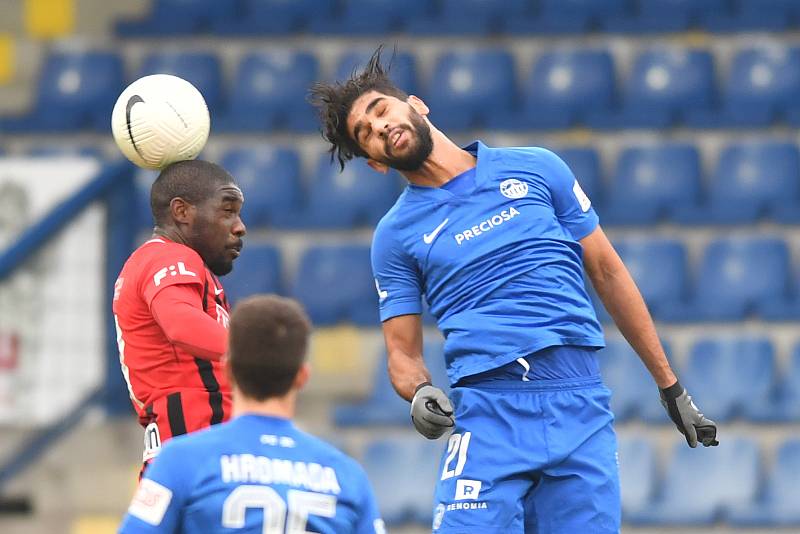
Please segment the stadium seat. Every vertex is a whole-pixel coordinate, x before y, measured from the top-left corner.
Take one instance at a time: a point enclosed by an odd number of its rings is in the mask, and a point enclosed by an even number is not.
[[[134,185],[136,192],[136,204],[137,222],[136,226],[142,233],[152,231],[154,226],[154,222],[150,205],[150,190],[153,183],[159,174],[158,171],[136,168],[134,175]]]
[[[427,19],[430,15],[430,3],[426,0],[406,0],[402,2],[397,2],[393,0],[344,0],[342,9],[331,17],[327,18],[316,17],[311,23],[310,28],[314,33],[329,33],[345,35],[382,35],[399,31],[405,28],[409,20]]]
[[[752,502],[756,494],[761,473],[758,445],[752,440],[741,437],[727,437],[723,446],[706,448],[701,446],[694,449],[689,448],[681,437],[673,447],[669,465],[666,470],[661,497],[643,509],[631,513],[626,517],[631,523],[669,526],[686,525],[700,526],[713,524],[727,512]]]
[[[611,406],[616,421],[627,421],[635,418],[639,418],[652,423],[668,423],[666,413],[658,400],[657,389],[651,376],[639,357],[626,341],[622,339],[612,339],[607,342],[606,348],[598,352],[598,361],[600,365],[601,375],[605,384],[612,391]],[[669,343],[664,342],[665,351],[669,354],[670,350]]]
[[[7,133],[25,132],[34,133],[60,132],[90,129],[110,133],[110,116],[115,102],[124,85],[122,60],[116,53],[95,51],[83,52],[53,52],[46,58],[40,72],[31,109],[21,116],[5,117],[0,118],[0,131]]]
[[[250,53],[244,56],[238,65],[227,108],[216,120],[214,126],[224,131],[244,131],[261,133],[278,129],[286,129],[299,132],[311,131],[319,126],[313,108],[305,99],[309,88],[318,77],[318,63],[316,57],[311,53],[299,51],[276,50]]]
[[[25,153],[34,157],[62,157],[83,156],[103,159],[103,152],[101,148],[97,146],[60,145],[46,145],[42,144],[33,147]]]
[[[273,246],[267,245],[246,243],[242,250],[241,255],[234,263],[234,268],[232,272],[224,277],[222,281],[226,296],[231,306],[243,298],[258,293],[282,293],[281,256],[279,250]]]
[[[695,320],[720,321],[741,320],[760,311],[776,302],[784,302],[791,293],[789,250],[783,238],[719,238],[711,242],[705,249],[692,298],[688,304],[674,309],[666,306],[660,317],[668,320],[689,321]]]
[[[354,228],[362,226],[374,226],[391,207],[400,194],[402,181],[398,174],[393,171],[386,175],[378,173],[369,167],[364,159],[359,159],[348,162],[343,171],[340,172],[338,162],[331,163],[330,158],[327,154],[322,154],[319,159],[317,170],[310,184],[308,206],[302,218],[307,226],[318,228]]]
[[[226,35],[284,35],[293,34],[307,30],[310,21],[318,19],[329,19],[334,15],[335,0],[240,0],[236,10],[227,17],[217,17],[211,21],[212,30],[217,34]]]
[[[681,241],[649,237],[645,239],[614,240],[614,246],[631,274],[643,296],[653,317],[660,318],[661,310],[665,307],[677,307],[688,299],[688,262],[686,249]]]
[[[763,493],[755,503],[730,509],[726,515],[727,523],[737,527],[800,527],[800,490],[797,483],[797,475],[800,471],[800,439],[791,438],[779,444],[773,468],[766,480],[765,489]]]
[[[221,107],[223,95],[223,88],[221,67],[219,59],[215,53],[209,52],[154,52],[145,57],[139,70],[137,78],[143,76],[153,74],[169,74],[180,77],[192,83],[201,93],[205,100],[212,118],[212,129],[214,125],[215,112]]]
[[[619,155],[604,207],[603,220],[606,224],[654,224],[670,217],[678,210],[698,204],[701,180],[700,158],[697,150],[693,145],[680,143],[658,143],[660,144],[627,148]]]
[[[652,444],[648,440],[641,438],[620,437],[618,445],[619,471],[623,519],[629,514],[646,508],[653,498],[656,486],[656,467],[655,454]]]
[[[554,152],[568,165],[573,174],[579,182],[582,189],[591,200],[593,207],[597,210],[602,206],[604,195],[604,183],[601,162],[598,152],[594,148],[579,146],[566,146],[553,148]]]
[[[368,397],[357,402],[338,405],[334,407],[333,418],[335,425],[342,427],[383,426],[393,426],[408,425],[410,421],[409,403],[400,397],[393,388],[388,374],[386,362],[386,355],[384,351],[380,357],[372,378],[372,390]],[[431,374],[431,382],[447,392],[449,388],[446,367],[444,359],[442,341],[438,339],[433,341],[428,341],[424,344],[423,353],[426,365]]]
[[[800,47],[787,47],[783,44],[773,43],[769,45],[747,48],[739,51],[734,57],[724,87],[722,103],[723,108],[720,114],[721,125],[728,127],[762,127],[769,126],[783,119],[787,110],[797,105],[796,96],[800,91]]]
[[[438,442],[427,443],[414,434],[402,437],[388,438],[379,438],[367,444],[361,463],[364,467],[375,491],[382,517],[388,526],[397,526],[418,521],[427,507],[426,524],[430,524],[433,505],[433,491],[439,474],[438,467],[441,451],[437,451],[442,445]]]
[[[230,18],[232,13],[236,8],[236,3],[232,2],[212,0],[154,0],[151,8],[145,17],[135,20],[126,20],[118,21],[116,25],[116,34],[122,37],[147,37],[195,34],[207,31],[211,21],[220,18]]]
[[[486,124],[487,118],[493,114],[507,114],[517,104],[515,75],[513,59],[509,52],[501,49],[480,49],[447,52],[437,58],[434,68],[433,76],[426,95],[431,112],[431,121],[444,130],[462,130],[480,127]]]
[[[777,393],[777,417],[781,420],[789,422],[800,422],[800,342],[793,347],[788,364],[788,365],[781,375]]]
[[[220,163],[235,179],[242,189],[245,199],[242,209],[242,219],[250,229],[269,226],[286,227],[302,226],[302,217],[300,213],[304,198],[300,173],[300,159],[298,153],[292,149],[262,145],[257,147],[231,149],[222,156]]]
[[[605,25],[606,30],[614,32],[635,33],[658,32],[677,32],[702,28],[708,16],[726,10],[728,6],[728,0],[637,0],[637,12],[610,19]]]
[[[629,3],[625,0],[538,0],[538,11],[532,16],[521,16],[514,19],[507,20],[504,26],[507,32],[521,34],[558,33],[583,33],[605,27],[607,19],[620,17],[628,12]]]
[[[774,399],[777,377],[774,349],[770,339],[763,337],[726,337],[700,339],[691,347],[686,363],[682,382],[697,403],[709,418],[719,423],[738,418],[760,421],[777,420]]]
[[[491,115],[489,119],[490,126],[519,129],[566,128],[585,123],[587,112],[611,107],[615,96],[615,80],[613,60],[608,50],[582,48],[557,50],[543,53],[536,61],[522,89],[522,113],[510,109],[509,116]]]
[[[390,77],[397,86],[408,94],[417,94],[418,90],[416,63],[415,56],[407,52],[399,52],[395,54],[389,50],[384,50],[382,57],[383,61],[388,62],[391,57]],[[333,79],[340,81],[348,79],[354,72],[359,71],[365,67],[373,52],[374,48],[359,48],[347,51],[340,57],[336,65]]]
[[[620,109],[610,113],[600,110],[590,114],[587,119],[590,125],[599,128],[664,128],[683,123],[693,114],[710,109],[716,97],[713,60],[709,50],[674,47],[654,47],[639,54],[634,60],[631,72],[627,79]]]
[[[736,142],[725,147],[721,153],[711,182],[708,205],[702,207],[695,217],[695,221],[717,224],[751,224],[765,217],[778,219],[788,223],[800,222],[800,152],[794,142],[771,141]]]
[[[529,0],[505,0],[501,2],[488,2],[484,0],[442,0],[438,9],[431,13],[418,12],[418,17],[409,22],[407,29],[411,34],[442,35],[464,35],[468,34],[481,35],[501,32],[508,21],[529,14]]]
[[[304,305],[313,323],[317,326],[329,326],[342,322],[350,322],[363,326],[379,326],[377,295],[371,269],[369,247],[365,245],[322,245],[309,247],[302,255],[296,277],[292,285],[292,295]]]
[[[706,19],[706,28],[714,33],[727,32],[737,32],[753,30],[774,31],[784,31],[797,21],[800,14],[800,8],[794,0],[732,0],[730,9],[710,14]]]

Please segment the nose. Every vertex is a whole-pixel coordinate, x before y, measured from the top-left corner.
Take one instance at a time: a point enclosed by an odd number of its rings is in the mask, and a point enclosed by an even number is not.
[[[244,236],[247,232],[246,227],[241,218],[237,218],[236,222],[233,226],[231,231],[235,236],[240,238]]]
[[[385,138],[388,134],[389,130],[390,130],[388,121],[384,119],[377,119],[377,120],[374,126],[380,137]]]

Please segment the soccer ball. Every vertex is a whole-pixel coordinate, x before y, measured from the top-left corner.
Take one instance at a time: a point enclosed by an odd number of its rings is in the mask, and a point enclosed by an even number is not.
[[[208,109],[202,94],[190,83],[182,78],[165,74],[157,74],[143,77],[133,82],[122,92],[113,109],[111,121],[113,137],[123,154],[136,165],[148,169],[160,169],[176,161],[195,159],[205,146],[210,131],[210,119]]]

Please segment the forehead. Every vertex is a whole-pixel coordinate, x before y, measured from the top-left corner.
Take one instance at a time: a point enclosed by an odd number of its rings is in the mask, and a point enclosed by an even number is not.
[[[214,194],[214,199],[221,202],[230,201],[243,201],[244,197],[242,191],[236,184],[230,183],[218,185]]]

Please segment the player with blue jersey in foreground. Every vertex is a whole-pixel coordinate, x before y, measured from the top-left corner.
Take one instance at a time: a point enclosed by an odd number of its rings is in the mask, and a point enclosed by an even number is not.
[[[408,187],[378,225],[373,238],[372,259],[392,383],[399,394],[411,402],[412,423],[426,438],[435,439],[454,427],[442,459],[433,516],[434,533],[608,533],[620,531],[620,501],[615,436],[608,389],[601,383],[595,351],[604,346],[603,334],[584,286],[584,269],[619,328],[655,378],[665,408],[691,447],[716,445],[716,424],[700,413],[670,367],[641,294],[600,227],[597,215],[567,165],[553,153],[541,148],[490,148],[477,141],[462,150],[432,125],[425,102],[394,87],[381,63],[379,48],[364,70],[343,83],[314,85],[311,100],[319,108],[324,134],[341,166],[354,157],[363,157],[379,172],[397,169],[408,179]],[[422,356],[422,295],[445,338],[445,355],[453,399],[432,384]]]
[[[145,474],[120,528],[121,533],[258,533],[385,534],[373,493],[364,471],[356,462],[326,443],[297,429],[292,422],[297,394],[309,379],[309,367],[305,362],[310,326],[306,315],[294,301],[274,296],[256,296],[241,302],[231,316],[227,367],[233,387],[234,420],[190,435],[177,437],[168,442]]]

